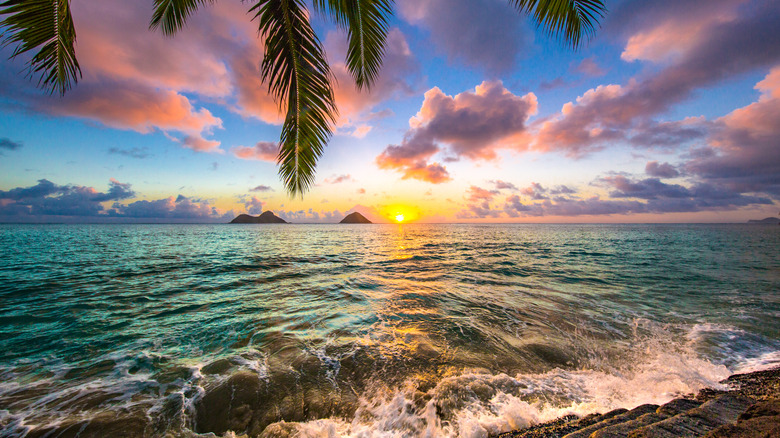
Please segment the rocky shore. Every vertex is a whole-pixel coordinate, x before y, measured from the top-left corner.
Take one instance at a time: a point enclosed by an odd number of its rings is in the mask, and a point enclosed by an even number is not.
[[[602,414],[593,414],[580,418],[572,415],[525,429],[499,434],[499,438],[658,438],[685,437],[732,438],[761,438],[780,437],[780,367],[774,369],[744,374],[736,374],[723,381],[730,389],[726,391],[706,389],[682,398],[675,399],[661,406],[649,404],[639,406],[631,410],[619,409]]]

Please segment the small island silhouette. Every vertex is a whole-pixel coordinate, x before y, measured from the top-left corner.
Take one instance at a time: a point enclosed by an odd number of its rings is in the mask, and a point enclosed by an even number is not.
[[[288,223],[282,219],[277,216],[271,211],[265,211],[260,215],[255,217],[247,214],[242,214],[233,219],[230,223],[249,224],[258,224],[281,223]]]
[[[372,222],[358,212],[353,212],[340,221],[340,223],[345,224],[371,224]]]
[[[755,219],[748,220],[749,225],[750,224],[780,224],[780,218],[774,217],[768,217],[761,220],[753,220]]]

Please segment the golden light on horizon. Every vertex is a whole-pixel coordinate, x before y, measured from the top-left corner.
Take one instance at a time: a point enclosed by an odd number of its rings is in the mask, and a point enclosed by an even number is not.
[[[407,204],[396,203],[388,205],[380,207],[380,214],[390,223],[412,223],[417,221],[421,216],[418,208]]]

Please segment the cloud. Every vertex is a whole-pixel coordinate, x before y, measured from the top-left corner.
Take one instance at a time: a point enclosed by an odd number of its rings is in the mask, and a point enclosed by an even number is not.
[[[607,144],[622,140],[641,147],[659,147],[675,145],[703,137],[709,128],[703,120],[696,118],[675,122],[656,122],[652,118],[665,112],[673,105],[689,98],[694,90],[714,84],[724,79],[746,72],[768,67],[780,60],[780,10],[773,1],[757,0],[750,2],[750,7],[736,8],[736,2],[718,1],[713,2],[665,2],[669,9],[653,25],[650,19],[641,32],[667,34],[680,44],[655,43],[636,53],[655,53],[662,47],[676,47],[680,51],[672,56],[668,54],[645,54],[640,58],[659,62],[663,59],[668,64],[658,72],[645,77],[632,79],[625,85],[603,85],[588,91],[573,102],[564,105],[560,114],[539,123],[535,147],[539,150],[559,150],[571,156],[578,157],[602,148]],[[668,22],[676,22],[674,17],[685,17],[684,21],[669,27]],[[695,28],[696,38],[687,39],[687,32]]]
[[[531,46],[531,33],[524,23],[519,12],[506,2],[491,0],[480,0],[461,2],[454,2],[447,0],[399,0],[398,5],[399,16],[408,22],[419,26],[429,31],[431,40],[438,51],[444,53],[451,62],[461,62],[469,66],[483,69],[492,75],[506,73],[517,65],[519,55],[525,52]]]
[[[253,197],[244,200],[244,205],[248,214],[253,215],[257,215],[262,213],[264,204],[261,200],[253,196]]]
[[[131,184],[127,183],[121,183],[111,177],[109,185],[109,192],[96,194],[91,200],[100,203],[110,201],[117,201],[132,198],[136,196],[135,192],[131,188]]]
[[[198,136],[187,136],[182,140],[182,144],[186,147],[200,152],[220,152],[219,147],[221,143],[218,141],[208,140]]]
[[[532,181],[531,185],[521,190],[521,193],[527,196],[533,200],[543,200],[548,199],[547,192],[548,194],[548,190],[538,183]]]
[[[43,178],[36,185],[29,187],[19,187],[6,191],[0,191],[0,216],[3,221],[36,222],[86,221],[91,222],[134,222],[140,219],[156,221],[224,221],[233,215],[232,211],[223,213],[205,201],[196,201],[181,195],[151,201],[141,200],[126,204],[119,202],[137,197],[130,184],[111,179],[107,191],[101,192],[92,187],[73,185],[58,185]],[[113,201],[108,209],[104,204]]]
[[[110,180],[108,192],[99,192],[91,187],[66,185],[61,187],[43,178],[35,186],[14,188],[8,191],[0,191],[0,215],[25,216],[96,216],[105,212],[102,203],[110,201],[117,201],[131,198],[136,195],[132,190],[130,184],[121,183],[113,179]]]
[[[112,206],[114,210],[111,215],[115,217],[136,218],[171,219],[199,219],[222,218],[221,214],[206,202],[195,202],[189,198],[181,195],[175,198],[173,196],[166,198],[151,201],[143,200],[138,201],[125,205],[116,202]]]
[[[145,147],[133,147],[129,149],[122,149],[115,147],[111,147],[108,151],[109,154],[121,155],[126,157],[138,159],[142,159],[150,157],[151,155]]]
[[[19,142],[13,141],[8,138],[2,137],[4,138],[0,138],[0,149],[11,150],[15,150],[20,149],[23,145],[23,143]],[[2,153],[0,150],[0,155],[2,155]]]
[[[332,223],[339,222],[345,215],[338,209],[330,211],[324,210],[317,211],[312,208],[305,210],[290,211],[280,210],[275,211],[276,215],[289,222],[296,223]]]
[[[430,182],[443,182],[449,180],[449,174],[443,165],[427,162],[445,147],[451,159],[491,160],[497,158],[495,149],[510,147],[516,143],[516,138],[525,132],[527,119],[538,110],[536,96],[532,93],[521,96],[514,95],[499,82],[484,82],[473,91],[467,91],[454,96],[445,95],[439,88],[434,88],[425,93],[425,98],[420,110],[410,121],[410,126],[401,145],[390,145],[376,158],[379,168],[397,170],[407,178],[414,178]]]
[[[597,197],[593,197],[583,200],[564,198],[558,198],[554,200],[546,200],[540,203],[533,203],[523,204],[517,194],[507,198],[502,210],[510,217],[514,218],[522,216],[532,217],[551,216],[598,216],[620,214],[645,213],[646,209],[645,204],[635,201],[604,200]]]
[[[696,149],[690,154],[689,159],[683,166],[686,172],[690,173],[705,181],[726,187],[730,190],[741,193],[750,192],[761,192],[770,194],[776,199],[780,199],[780,155],[777,148],[780,143],[780,64],[755,86],[762,93],[757,101],[746,106],[735,110],[716,121],[709,138],[707,147]]]
[[[599,66],[595,59],[595,55],[582,60],[581,62],[574,67],[574,71],[583,75],[591,77],[597,77],[602,76],[607,73],[603,68]]]
[[[353,181],[351,175],[347,174],[343,174],[341,175],[334,175],[330,177],[325,179],[324,182],[328,184],[337,184],[339,183]]]
[[[237,157],[243,159],[259,160],[272,162],[276,162],[279,151],[279,144],[272,142],[259,142],[253,147],[240,146],[232,149],[233,154]]]
[[[461,212],[455,215],[460,218],[480,217],[478,218],[493,217],[498,217],[501,213],[500,211],[491,209],[491,203],[498,193],[498,190],[487,190],[477,186],[471,185],[466,192],[467,210]]]
[[[269,186],[263,185],[259,185],[257,186],[249,189],[249,191],[254,192],[264,192],[273,191],[273,189]]]
[[[208,139],[214,129],[222,127],[222,121],[198,102],[200,98],[214,105],[219,105],[245,116],[258,118],[269,123],[280,123],[279,109],[260,81],[259,65],[263,55],[262,41],[258,37],[256,25],[246,13],[249,6],[236,2],[222,2],[202,8],[188,20],[188,25],[173,38],[164,36],[161,31],[149,31],[150,8],[142,2],[128,2],[120,0],[105,0],[93,5],[86,2],[73,2],[72,9],[76,28],[79,35],[78,54],[85,77],[62,99],[54,99],[35,89],[34,85],[18,76],[22,60],[14,61],[0,65],[1,80],[13,84],[2,88],[0,94],[9,105],[52,115],[85,118],[115,128],[147,133],[162,131],[176,137],[189,137],[198,141],[182,141],[180,145],[202,151],[216,151],[217,141]]]
[[[680,185],[663,183],[658,178],[648,178],[643,180],[633,181],[622,175],[604,177],[601,181],[615,190],[610,192],[610,196],[614,198],[638,198],[647,199],[670,198],[682,198],[691,197],[692,193],[686,188]]]
[[[466,206],[455,216],[462,219],[495,218],[503,217],[580,216],[624,215],[644,213],[658,214],[669,213],[711,211],[719,211],[752,206],[771,205],[772,201],[765,197],[748,195],[731,190],[725,186],[696,180],[688,187],[677,184],[665,184],[657,178],[633,179],[623,175],[614,175],[598,179],[595,183],[609,190],[609,198],[605,199],[600,196],[593,196],[583,199],[574,195],[577,191],[566,186],[558,186],[554,189],[548,189],[537,183],[533,183],[519,192],[501,199],[498,190],[491,191],[472,185],[466,192]]]
[[[108,81],[97,83],[85,82],[81,83],[64,97],[57,101],[41,98],[32,104],[43,112],[62,116],[79,117],[97,121],[107,126],[120,129],[132,130],[142,133],[149,133],[159,130],[166,132],[174,131],[186,134],[188,138],[198,138],[213,145],[204,149],[193,149],[211,151],[220,143],[203,140],[202,136],[210,133],[213,129],[222,127],[222,120],[205,108],[195,109],[189,99],[175,91],[138,87],[131,83]],[[186,140],[183,145],[191,147]]]
[[[656,0],[643,2],[639,1],[621,3],[607,17],[604,30],[608,33],[627,39],[625,48],[621,56],[625,61],[646,60],[657,62],[680,56],[702,41],[711,27],[734,19],[740,6],[747,2],[743,0],[710,0],[704,4],[696,0]]]
[[[8,191],[0,191],[0,199],[12,200],[17,201],[29,199],[41,198],[61,192],[67,188],[65,187],[59,186],[45,179],[40,179],[35,186],[24,188],[15,188]]]
[[[650,176],[662,178],[673,178],[679,176],[680,174],[678,170],[675,167],[668,163],[659,163],[656,161],[652,161],[647,163],[645,169],[645,173]]]
[[[502,190],[506,189],[510,190],[515,191],[519,190],[514,184],[500,180],[491,180],[490,183],[494,184],[496,190]]]

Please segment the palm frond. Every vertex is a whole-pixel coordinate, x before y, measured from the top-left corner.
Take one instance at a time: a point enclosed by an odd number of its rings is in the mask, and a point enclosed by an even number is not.
[[[282,107],[286,106],[287,112],[281,135],[278,161],[280,174],[290,196],[303,195],[314,184],[316,163],[332,133],[332,127],[337,114],[331,82],[332,76],[322,47],[309,22],[307,11],[302,0],[261,0],[251,8],[259,22],[259,31],[265,39],[265,53],[261,67],[262,80],[268,84],[269,90]]]
[[[154,0],[154,5],[155,9],[150,24],[150,29],[156,29],[161,27],[164,34],[168,35],[172,35],[179,30],[186,24],[186,21],[201,5],[213,3],[217,0]]]
[[[76,35],[68,0],[8,0],[0,4],[0,16],[5,16],[0,23],[0,37],[2,46],[15,45],[11,58],[38,49],[28,62],[28,77],[39,76],[38,86],[50,93],[58,92],[62,96],[81,78],[81,70],[75,52]]]
[[[347,66],[352,74],[359,89],[364,87],[369,88],[377,77],[382,64],[388,28],[388,19],[393,13],[394,0],[314,0],[315,9],[328,12],[337,24],[347,30],[349,43],[347,55]]]
[[[539,26],[547,33],[561,38],[575,48],[581,44],[583,37],[590,38],[595,32],[600,20],[606,15],[607,10],[604,0],[509,0],[520,12],[531,14]]]

